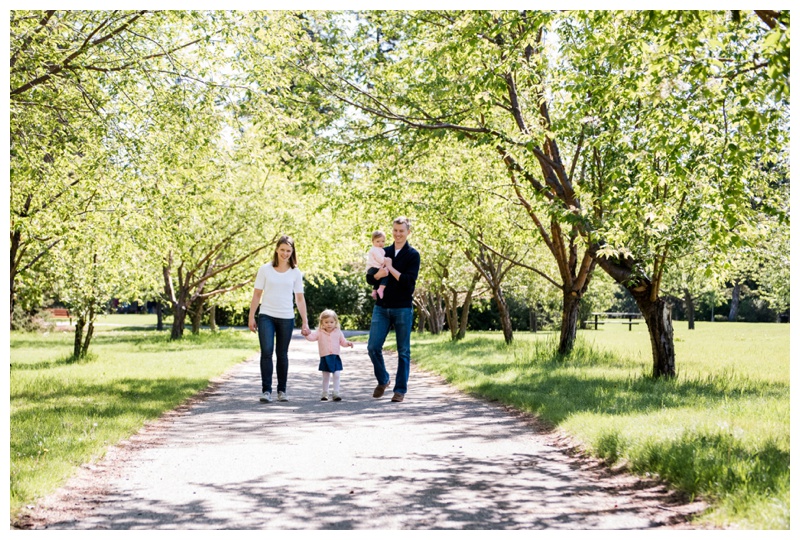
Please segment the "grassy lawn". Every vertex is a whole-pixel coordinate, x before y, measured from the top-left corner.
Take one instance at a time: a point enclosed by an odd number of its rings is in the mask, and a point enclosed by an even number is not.
[[[148,421],[156,418],[207,386],[210,379],[258,351],[258,343],[254,333],[230,330],[215,334],[205,331],[195,337],[188,331],[184,340],[175,343],[168,340],[169,333],[151,330],[121,331],[120,327],[98,326],[90,350],[90,359],[77,363],[68,363],[74,334],[67,332],[53,332],[46,334],[10,333],[10,503],[12,516],[25,505],[63,484],[77,466],[100,458],[108,447],[136,432]],[[122,323],[137,327],[155,325],[155,315],[123,315]]]
[[[789,487],[790,423],[789,324],[699,323],[694,331],[686,330],[686,322],[676,322],[675,337],[678,377],[671,381],[651,379],[650,345],[646,328],[612,324],[598,330],[579,331],[579,342],[571,357],[564,359],[555,356],[557,334],[516,333],[513,345],[505,346],[500,333],[469,333],[461,343],[451,344],[448,335],[436,336],[413,334],[413,359],[419,366],[439,373],[463,390],[497,400],[540,416],[580,440],[588,451],[613,463],[624,462],[637,474],[655,474],[692,496],[698,495],[709,501],[713,508],[699,520],[719,526],[747,528],[788,529],[790,524]]]

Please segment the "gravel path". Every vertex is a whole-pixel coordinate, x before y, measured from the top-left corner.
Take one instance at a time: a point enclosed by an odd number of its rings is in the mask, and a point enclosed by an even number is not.
[[[316,345],[296,335],[290,347],[289,402],[265,404],[258,402],[260,380],[257,356],[234,368],[202,396],[152,424],[126,442],[110,449],[104,461],[84,468],[66,487],[38,503],[17,525],[29,528],[72,529],[635,529],[662,527],[688,527],[687,516],[702,509],[702,503],[686,504],[658,484],[611,471],[568,450],[557,433],[541,429],[533,419],[453,389],[437,377],[413,367],[405,403],[390,403],[391,391],[378,400],[371,397],[375,382],[365,343],[343,351],[342,402],[319,402],[321,376],[317,369]],[[395,362],[389,356],[387,364],[393,376]]]

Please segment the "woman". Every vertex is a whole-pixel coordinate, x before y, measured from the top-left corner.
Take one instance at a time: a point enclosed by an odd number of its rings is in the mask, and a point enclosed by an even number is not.
[[[258,331],[261,354],[260,362],[262,382],[261,402],[268,403],[272,402],[272,383],[273,365],[272,356],[274,350],[277,357],[278,401],[287,401],[286,390],[288,370],[288,349],[294,326],[294,302],[302,319],[301,333],[305,336],[310,333],[307,318],[307,313],[301,272],[297,267],[297,261],[293,239],[287,236],[281,236],[277,242],[272,261],[259,267],[250,308],[248,325],[251,331]],[[260,303],[257,323],[254,315]]]

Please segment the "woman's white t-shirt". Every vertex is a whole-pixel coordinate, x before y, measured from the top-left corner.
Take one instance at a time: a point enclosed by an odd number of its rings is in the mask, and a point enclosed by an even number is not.
[[[296,268],[290,269],[283,273],[275,271],[271,262],[261,266],[258,271],[255,282],[255,289],[263,289],[260,312],[276,318],[294,319],[294,293],[303,293],[302,273]]]

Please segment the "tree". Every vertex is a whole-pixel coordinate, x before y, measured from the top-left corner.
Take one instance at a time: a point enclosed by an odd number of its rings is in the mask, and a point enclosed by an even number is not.
[[[75,318],[75,330],[72,360],[76,361],[86,357],[93,337],[94,328],[97,317],[106,311],[109,300],[113,298],[131,301],[137,299],[155,268],[147,263],[146,243],[142,243],[141,217],[131,211],[132,200],[119,200],[115,192],[97,194],[87,208],[79,226],[65,234],[61,243],[52,250],[54,254],[52,258],[54,281],[50,284],[57,298],[68,306],[71,318]],[[107,170],[97,170],[95,174],[108,174]]]
[[[523,118],[521,106],[528,102],[537,108],[543,94],[540,84],[521,101],[515,71],[523,67],[516,56],[517,46],[528,38],[537,39],[542,19],[531,25],[524,15],[508,13],[509,19],[501,21],[490,12],[390,12],[359,16],[355,32],[348,42],[356,45],[348,47],[337,41],[339,48],[328,57],[321,57],[319,43],[315,43],[306,51],[305,70],[329,94],[369,115],[373,134],[390,133],[393,141],[419,141],[418,132],[435,133],[442,130],[452,131],[467,144],[482,148],[485,160],[501,158],[515,187],[516,194],[557,262],[564,296],[564,329],[560,349],[566,353],[574,342],[580,297],[585,293],[595,263],[587,250],[581,253],[580,236],[575,224],[563,228],[564,218],[570,215],[574,194],[562,205],[551,193],[545,206],[531,201],[522,192],[518,183],[520,175],[526,181],[533,178],[508,151],[510,146],[521,146],[540,158],[541,174],[547,179],[566,178],[571,171],[563,164],[556,142],[550,139],[544,152],[535,142],[537,124],[528,125]],[[331,18],[333,26],[341,21],[341,15],[335,13]],[[320,32],[329,36],[337,33],[325,26]],[[529,60],[533,49],[527,48],[523,50]],[[360,118],[356,130],[364,127]],[[542,220],[539,211],[548,216]],[[541,106],[546,117],[546,105]]]
[[[440,245],[438,253],[428,248],[427,254],[429,270],[433,282],[439,285],[440,305],[444,305],[444,319],[450,332],[452,341],[459,341],[465,337],[468,324],[469,310],[472,301],[476,294],[476,288],[481,277],[480,273],[464,264],[463,251],[453,251],[453,243],[447,242],[444,247]],[[427,305],[423,304],[427,311],[431,312],[430,301]],[[434,308],[434,312],[439,311]]]
[[[304,65],[326,91],[371,116],[377,131],[388,129],[422,132],[453,131],[468,144],[491,148],[506,166],[519,201],[527,209],[559,267],[565,290],[565,305],[582,297],[596,263],[634,296],[648,326],[652,347],[654,376],[675,376],[675,356],[668,304],[660,295],[661,280],[670,262],[692,248],[697,238],[694,223],[711,222],[711,243],[719,250],[733,249],[744,242],[738,230],[754,212],[749,201],[756,196],[778,213],[781,206],[772,200],[765,163],[786,161],[786,103],[776,98],[766,65],[752,60],[768,33],[752,13],[733,21],[725,12],[416,12],[365,14],[356,28],[353,48],[343,50],[335,65],[312,49]],[[545,38],[550,30],[559,36],[559,54],[549,54]]]
[[[199,12],[98,11],[39,11],[17,10],[11,12],[10,110],[11,126],[11,227],[10,304],[13,311],[19,284],[34,281],[39,263],[49,259],[53,249],[62,244],[67,234],[78,226],[100,192],[115,190],[123,200],[129,193],[140,191],[134,176],[127,177],[134,185],[121,185],[114,182],[121,176],[108,169],[110,165],[123,169],[146,157],[137,151],[132,131],[151,122],[139,106],[141,96],[157,94],[187,72],[181,64],[182,54],[216,32],[213,18]],[[93,174],[98,170],[110,171],[107,175]]]
[[[587,23],[562,34],[564,56],[575,71],[573,83],[592,99],[571,102],[571,113],[598,120],[597,131],[587,146],[594,166],[606,174],[595,175],[592,190],[599,213],[587,228],[587,238],[597,247],[598,264],[632,293],[647,322],[653,350],[655,376],[672,376],[675,372],[671,325],[667,303],[660,295],[663,274],[672,261],[695,249],[700,231],[709,230],[705,241],[716,251],[736,249],[746,242],[746,230],[758,211],[751,206],[752,197],[769,199],[777,209],[764,164],[784,160],[785,138],[781,132],[786,109],[768,97],[770,83],[766,73],[751,61],[760,33],[754,17],[735,23],[719,12],[612,13],[595,12],[580,18]],[[623,58],[614,43],[627,43],[628,52]]]

